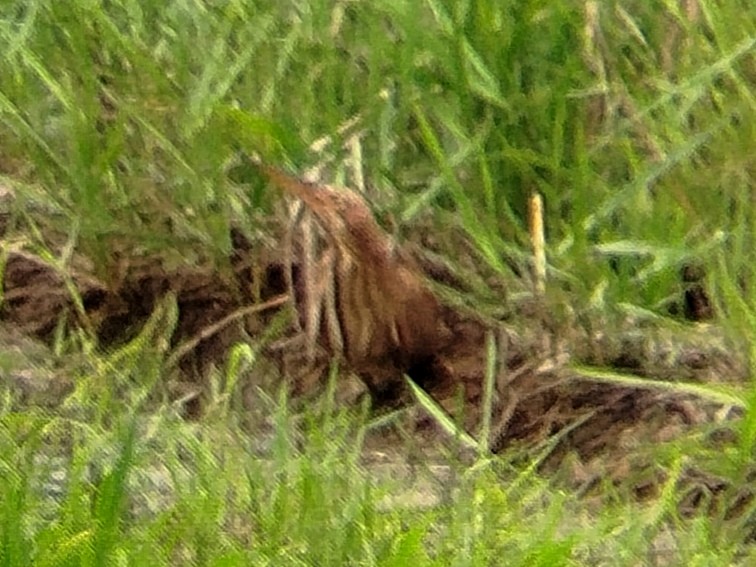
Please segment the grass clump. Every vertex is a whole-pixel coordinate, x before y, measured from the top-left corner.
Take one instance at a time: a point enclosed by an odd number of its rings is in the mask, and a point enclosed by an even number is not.
[[[487,265],[506,273],[505,259],[519,260],[527,239],[524,221],[527,195],[536,189],[546,197],[553,274],[581,290],[583,302],[598,294],[603,306],[625,301],[658,310],[675,293],[680,267],[693,260],[710,265],[718,250],[726,250],[738,273],[751,264],[752,217],[747,198],[752,179],[747,141],[754,105],[749,88],[753,50],[751,10],[695,7],[683,10],[660,4],[636,3],[622,7],[588,1],[580,10],[566,3],[434,2],[350,5],[316,1],[300,5],[241,1],[225,7],[174,2],[158,10],[132,2],[77,6],[75,12],[47,3],[7,2],[3,14],[2,106],[4,170],[49,205],[59,208],[67,231],[77,226],[77,243],[104,265],[124,244],[163,251],[176,248],[189,261],[208,254],[217,260],[230,250],[229,225],[240,222],[249,229],[270,199],[236,157],[238,149],[292,157],[303,166],[308,159],[302,145],[328,134],[341,140],[355,129],[338,134],[345,121],[359,116],[358,128],[368,133],[361,153],[366,177],[382,189],[400,191],[391,211],[408,224],[431,202],[439,218],[452,211]]]
[[[284,398],[270,405],[276,423],[265,446],[220,422],[199,426],[187,423],[173,415],[122,416],[111,430],[81,431],[49,416],[25,417],[26,435],[11,430],[12,415],[3,415],[3,467],[8,474],[2,489],[2,556],[5,565],[174,564],[214,564],[240,563],[302,565],[322,564],[403,565],[410,561],[419,565],[558,565],[595,564],[631,565],[656,561],[674,565],[703,560],[704,564],[749,564],[742,548],[702,517],[688,523],[676,513],[676,486],[684,460],[679,455],[669,466],[670,475],[659,499],[645,506],[619,501],[592,511],[575,496],[538,477],[533,468],[515,469],[496,459],[463,469],[442,488],[448,495],[430,506],[415,507],[388,497],[408,482],[398,471],[393,478],[375,477],[375,471],[361,463],[361,431],[352,415],[310,415],[306,429],[294,426]],[[54,455],[50,443],[53,430],[69,445],[65,455]],[[31,423],[37,426],[36,438],[27,431]]]
[[[2,490],[3,562],[7,565],[94,565],[124,562],[131,564],[214,564],[238,563],[302,565],[323,564],[402,565],[409,561],[422,565],[521,565],[572,565],[582,561],[630,565],[655,553],[677,555],[681,546],[696,546],[683,550],[690,555],[708,550],[700,541],[672,535],[672,550],[648,548],[649,541],[665,533],[662,520],[673,510],[674,477],[668,482],[668,495],[640,515],[627,504],[606,508],[597,515],[587,513],[575,498],[539,479],[531,469],[520,473],[493,460],[468,470],[446,487],[451,498],[428,507],[408,506],[385,497],[408,481],[400,475],[382,480],[361,463],[363,429],[355,428],[355,418],[332,413],[308,416],[305,427],[296,427],[283,397],[269,406],[276,423],[268,439],[241,437],[237,428],[218,422],[199,426],[185,422],[170,413],[135,417],[124,411],[109,430],[82,427],[47,415],[25,416],[26,432],[12,431],[13,414],[4,415],[2,464],[8,475]],[[64,454],[54,454],[53,433],[68,446]],[[36,425],[36,436],[27,430]]]

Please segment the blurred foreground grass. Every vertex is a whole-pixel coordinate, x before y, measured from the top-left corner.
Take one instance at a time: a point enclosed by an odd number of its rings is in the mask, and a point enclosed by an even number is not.
[[[676,488],[684,467],[694,458],[683,454],[691,447],[680,444],[659,455],[656,469],[667,475],[658,497],[639,505],[611,483],[602,484],[603,497],[597,501],[580,497],[535,474],[536,461],[529,466],[506,455],[461,461],[453,448],[413,464],[410,453],[375,451],[366,444],[374,425],[361,410],[335,410],[333,382],[327,393],[303,413],[291,414],[284,394],[273,399],[258,391],[257,409],[265,416],[252,433],[240,429],[238,413],[211,410],[201,424],[185,422],[172,407],[134,414],[131,403],[113,403],[111,412],[95,417],[74,399],[57,416],[34,409],[23,412],[0,410],[0,464],[4,481],[0,486],[0,557],[5,565],[441,565],[700,565],[749,564],[753,554],[741,543],[749,531],[748,523],[727,521],[719,515],[682,518],[676,510],[681,497]],[[101,385],[88,401],[95,405],[113,395],[101,386],[107,375],[80,375],[80,388]],[[392,457],[410,454],[410,461],[398,462]]]

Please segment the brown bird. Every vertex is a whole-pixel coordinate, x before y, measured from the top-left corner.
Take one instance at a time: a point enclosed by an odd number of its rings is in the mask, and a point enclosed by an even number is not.
[[[258,164],[267,177],[285,192],[300,199],[312,212],[328,236],[335,250],[335,303],[343,346],[343,356],[353,371],[365,381],[377,405],[394,405],[400,402],[405,392],[403,374],[407,373],[422,386],[433,384],[444,371],[436,355],[451,341],[451,332],[444,322],[442,307],[426,283],[418,266],[379,226],[366,202],[355,192],[330,186],[305,182],[274,167]]]

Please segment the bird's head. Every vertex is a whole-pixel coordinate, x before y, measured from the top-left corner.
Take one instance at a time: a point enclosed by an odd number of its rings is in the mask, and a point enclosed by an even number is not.
[[[347,248],[352,254],[366,261],[374,261],[382,259],[390,250],[389,239],[377,223],[370,208],[363,198],[351,191],[330,186],[306,182],[270,166],[261,166],[272,182],[289,194],[298,198],[314,213],[322,226],[338,244]]]

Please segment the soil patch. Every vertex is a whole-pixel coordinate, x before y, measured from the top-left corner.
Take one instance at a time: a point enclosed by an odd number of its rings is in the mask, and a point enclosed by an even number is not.
[[[491,407],[490,447],[496,452],[512,446],[537,449],[553,443],[541,466],[552,471],[567,458],[576,459],[575,481],[585,487],[606,470],[620,479],[632,468],[626,456],[641,444],[664,442],[704,423],[721,423],[739,412],[739,408],[691,394],[667,389],[597,381],[571,369],[575,361],[627,368],[647,378],[706,382],[745,379],[745,368],[711,329],[661,333],[646,332],[629,322],[618,338],[595,337],[573,328],[563,337],[549,322],[544,305],[535,310],[539,317],[511,317],[499,321],[470,310],[440,304],[434,314],[445,329],[444,341],[399,352],[386,347],[358,358],[335,350],[324,307],[314,333],[307,325],[306,295],[315,285],[303,275],[314,270],[300,252],[284,260],[280,251],[265,250],[233,232],[234,249],[224,270],[211,266],[169,266],[159,257],[124,257],[118,279],[107,283],[95,277],[88,258],[76,257],[65,270],[22,249],[7,246],[1,319],[20,333],[49,342],[60,326],[85,328],[104,350],[133,339],[158,304],[171,293],[178,306],[178,321],[169,336],[180,378],[201,390],[209,369],[223,363],[230,347],[239,342],[258,342],[276,316],[298,313],[274,340],[265,342],[264,354],[297,396],[306,397],[322,389],[332,356],[345,356],[344,384],[354,384],[354,375],[387,377],[384,382],[367,380],[377,410],[412,403],[410,392],[400,387],[404,371],[475,437],[481,427],[485,380],[490,354],[486,344],[496,344],[497,363]],[[421,277],[433,277],[448,285],[462,285],[433,263],[413,262]],[[420,411],[414,413],[418,434],[437,434],[432,418]],[[202,414],[201,395],[186,406],[188,417]],[[415,339],[405,331],[388,328],[402,344]],[[379,320],[368,312],[358,314],[368,326]],[[320,260],[328,250],[327,243],[318,247]],[[358,396],[358,388],[344,399]],[[601,361],[591,355],[600,351]]]

